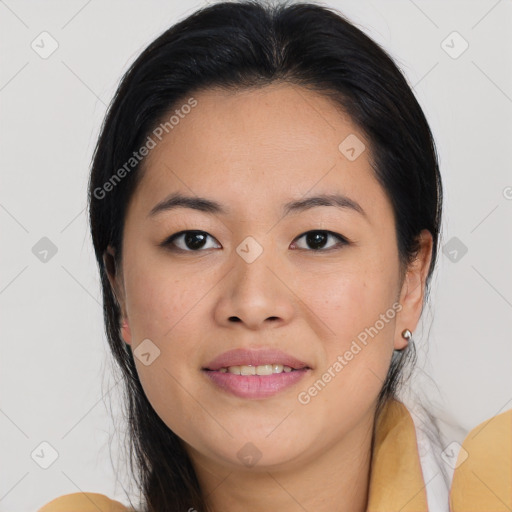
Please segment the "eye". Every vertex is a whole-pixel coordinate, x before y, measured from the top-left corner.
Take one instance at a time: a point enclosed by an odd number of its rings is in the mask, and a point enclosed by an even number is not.
[[[164,246],[172,245],[176,247],[180,250],[191,252],[197,252],[198,249],[211,249],[205,243],[208,237],[214,239],[210,235],[203,231],[191,230],[183,231],[170,236],[161,244]],[[176,242],[181,241],[181,246]]]
[[[214,240],[207,232],[196,230],[186,230],[174,234],[167,238],[161,245],[165,247],[172,246],[169,248],[190,252],[197,252],[201,249],[209,249],[217,247],[209,245],[205,242],[210,238]],[[296,238],[297,241],[304,237],[307,244],[312,247],[312,251],[326,251],[337,248],[336,246],[348,245],[349,241],[344,237],[334,232],[323,230],[313,230],[305,233]],[[326,241],[330,238],[338,241],[326,247]],[[301,247],[297,247],[302,250],[307,248]],[[297,245],[295,241],[293,245]]]
[[[338,245],[346,245],[349,243],[347,239],[340,235],[336,233],[324,230],[312,230],[314,231],[309,231],[299,236],[296,240],[298,240],[305,237],[306,243],[313,247],[314,251],[335,249]],[[325,248],[326,241],[330,238],[337,239],[339,242]],[[303,249],[303,247],[299,247],[299,249]]]

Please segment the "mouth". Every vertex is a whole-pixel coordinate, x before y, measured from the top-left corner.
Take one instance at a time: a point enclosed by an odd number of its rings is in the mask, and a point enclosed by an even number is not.
[[[313,370],[309,367],[294,368],[278,364],[270,365],[246,365],[223,367],[215,370],[206,368],[201,369],[215,389],[232,396],[246,400],[257,400],[268,399],[286,390],[291,390]]]
[[[276,348],[268,347],[267,348],[251,349],[240,348],[231,350],[221,354],[201,368],[202,372],[213,386],[220,391],[245,399],[265,399],[296,386],[298,382],[311,373],[312,369],[311,365],[291,355]]]

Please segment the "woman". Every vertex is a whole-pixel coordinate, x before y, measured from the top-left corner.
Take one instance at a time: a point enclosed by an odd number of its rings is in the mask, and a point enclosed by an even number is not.
[[[424,411],[411,409],[397,399],[407,365],[414,361],[413,336],[426,300],[437,255],[442,206],[442,187],[433,139],[423,112],[398,68],[383,50],[334,10],[311,4],[265,6],[256,2],[218,3],[201,10],[167,30],[142,53],[124,77],[109,110],[95,152],[89,188],[91,233],[102,279],[106,327],[110,346],[124,376],[133,457],[132,470],[142,494],[137,510],[157,511],[314,510],[361,511],[496,510],[510,499],[510,457],[512,409],[473,430],[463,443],[442,443],[434,420]],[[56,499],[40,510],[130,510],[119,503],[94,493],[78,493]]]

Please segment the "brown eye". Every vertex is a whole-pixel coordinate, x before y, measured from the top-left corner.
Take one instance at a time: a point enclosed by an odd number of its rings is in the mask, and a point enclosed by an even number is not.
[[[304,238],[308,246],[314,251],[329,250],[337,247],[337,246],[349,244],[347,240],[339,234],[324,230],[312,230],[314,231],[309,231],[298,237],[297,240]],[[332,239],[336,239],[337,243],[332,244],[326,247],[327,243],[330,238]],[[299,247],[299,249],[304,249],[304,247]]]
[[[162,245],[174,247],[180,250],[192,252],[196,252],[201,249],[205,249],[216,248],[207,245],[208,238],[214,238],[204,231],[188,230],[177,233],[165,240]]]

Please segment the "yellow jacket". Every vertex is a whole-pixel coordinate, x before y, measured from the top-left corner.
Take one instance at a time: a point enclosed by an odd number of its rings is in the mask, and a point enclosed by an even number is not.
[[[418,432],[411,414],[402,402],[394,400],[387,404],[378,421],[370,477],[368,512],[476,512],[510,512],[512,508],[512,408],[485,421],[470,431],[460,445],[455,442],[448,446],[441,456],[451,468],[451,484],[446,493],[448,503],[438,505],[429,486],[433,486],[431,474],[444,473],[446,468],[432,469],[432,457],[427,471],[426,454],[419,452]],[[130,508],[101,494],[87,492],[64,495],[43,506],[38,512],[133,512]],[[444,495],[441,491],[437,496]],[[430,478],[425,478],[427,472]]]

